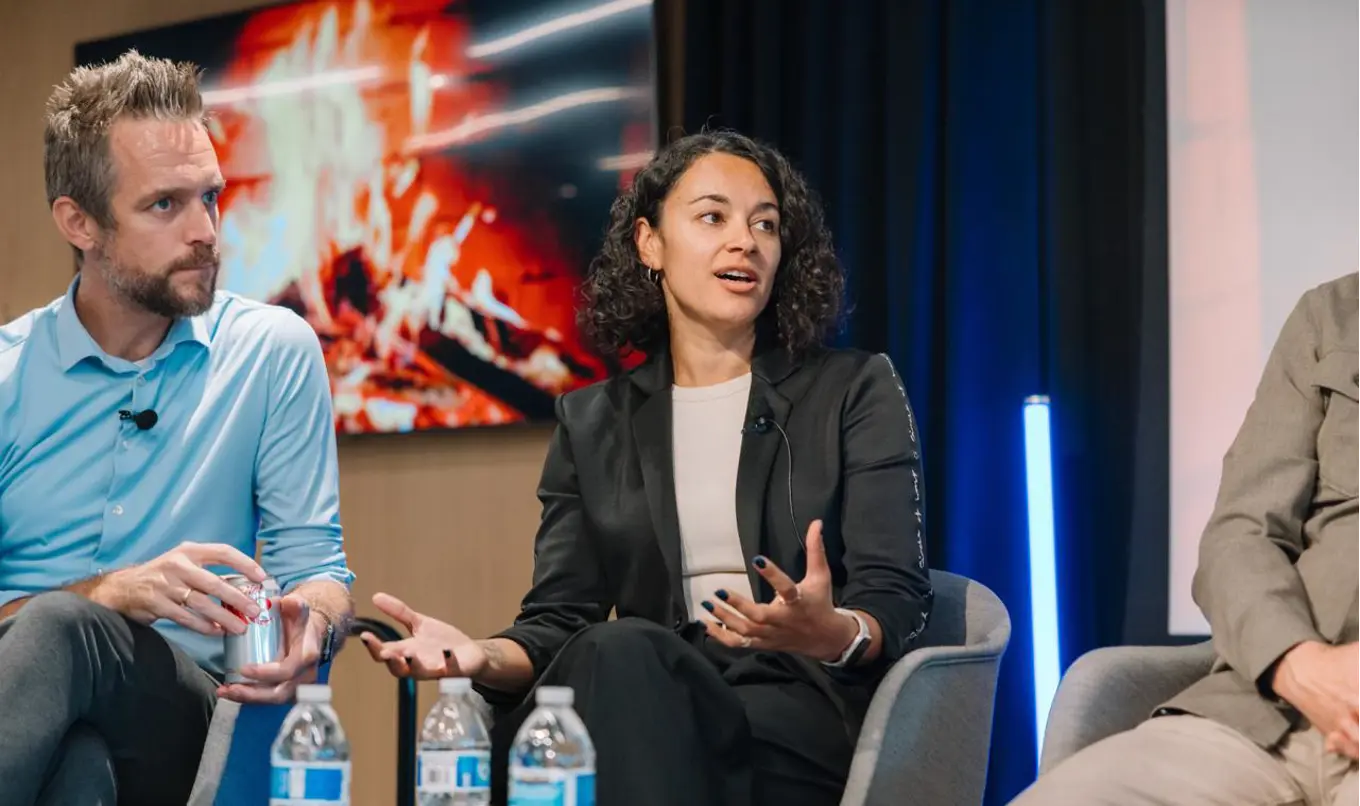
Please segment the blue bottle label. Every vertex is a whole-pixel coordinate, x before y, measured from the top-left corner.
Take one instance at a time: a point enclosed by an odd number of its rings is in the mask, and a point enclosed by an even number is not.
[[[512,768],[509,785],[509,806],[595,806],[595,774],[593,770],[571,770],[536,768]]]
[[[490,787],[490,751],[429,751],[420,751],[417,761],[417,785],[419,793],[442,794],[488,791]]]
[[[350,766],[349,761],[333,762],[297,762],[275,761],[271,767],[270,806],[348,806]]]

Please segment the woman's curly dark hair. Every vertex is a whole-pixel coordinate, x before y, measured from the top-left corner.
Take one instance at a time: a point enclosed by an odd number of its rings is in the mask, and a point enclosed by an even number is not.
[[[646,353],[666,343],[669,335],[666,308],[660,285],[650,280],[635,243],[635,223],[640,217],[659,228],[663,201],[688,168],[703,155],[721,153],[747,159],[759,167],[773,191],[779,208],[782,254],[770,300],[757,321],[758,334],[772,337],[795,357],[821,345],[840,318],[844,279],[818,199],[800,175],[776,149],[731,131],[708,131],[680,138],[662,149],[636,176],[632,184],[613,203],[601,250],[591,263],[584,285],[580,318],[582,327],[606,356],[617,357],[632,349]]]

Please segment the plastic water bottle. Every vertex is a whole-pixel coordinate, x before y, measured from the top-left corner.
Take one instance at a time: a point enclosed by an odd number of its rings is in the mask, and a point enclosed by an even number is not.
[[[426,716],[420,736],[417,775],[417,791],[420,806],[486,806],[490,800],[490,743],[488,733],[480,713],[470,697],[471,681],[466,678],[444,678],[439,681],[440,697]]]
[[[541,686],[536,691],[536,708],[519,728],[510,756],[509,783],[509,806],[595,806],[595,750],[584,724],[572,707],[574,696],[570,688]]]
[[[286,717],[282,728],[271,749],[270,806],[319,806],[324,803],[346,806],[350,803],[350,748],[337,715],[331,706],[331,689],[325,685],[301,685],[297,687],[296,704]]]

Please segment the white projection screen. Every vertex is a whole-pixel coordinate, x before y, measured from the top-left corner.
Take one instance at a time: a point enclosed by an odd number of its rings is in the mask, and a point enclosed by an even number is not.
[[[1224,455],[1240,424],[1269,351],[1288,313],[1304,290],[1357,269],[1358,255],[1357,0],[1166,0],[1170,374],[1169,574],[1168,631],[1171,635],[1207,635],[1207,624],[1190,596],[1198,542],[1213,505]]]

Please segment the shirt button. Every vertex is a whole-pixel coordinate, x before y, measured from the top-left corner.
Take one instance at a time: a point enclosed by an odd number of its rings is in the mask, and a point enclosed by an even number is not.
[[[121,443],[122,449],[127,449],[129,446],[129,442],[125,440],[121,441]]]
[[[124,510],[121,505],[114,505],[111,511],[113,515],[118,516],[122,515]]]
[[[137,385],[145,385],[147,381],[146,377],[143,375],[139,375],[136,380]]]

